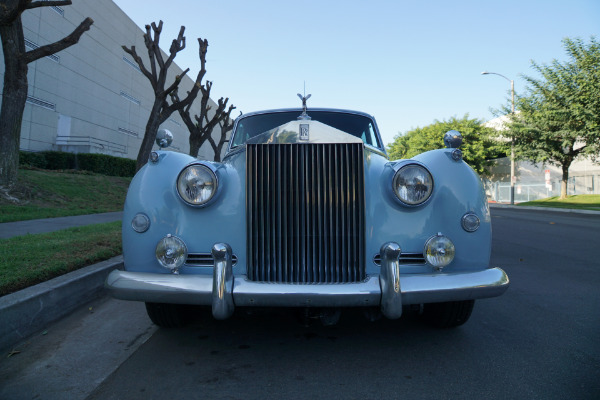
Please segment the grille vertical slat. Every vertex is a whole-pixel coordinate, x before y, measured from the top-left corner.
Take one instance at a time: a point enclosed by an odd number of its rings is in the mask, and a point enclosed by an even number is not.
[[[286,221],[284,218],[277,218],[278,224],[278,236],[277,241],[278,245],[277,254],[277,281],[285,281],[287,273],[287,264],[285,255],[286,255],[287,244],[285,240],[285,236],[283,233],[287,230]],[[285,166],[286,156],[284,148],[278,147],[277,152],[278,156],[275,162],[279,166],[277,173],[277,181],[281,183],[283,190],[278,194],[277,201],[278,201],[277,208],[279,217],[286,214],[287,194],[285,188],[286,181],[285,176]]]
[[[248,222],[247,237],[249,245],[248,254],[248,278],[255,281],[296,283],[340,283],[362,281],[365,277],[364,254],[364,183],[363,144],[247,144],[247,192]]]

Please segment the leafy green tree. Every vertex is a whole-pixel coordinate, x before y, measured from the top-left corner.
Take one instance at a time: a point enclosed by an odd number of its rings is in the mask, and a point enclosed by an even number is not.
[[[568,56],[568,61],[562,62],[555,60],[549,65],[532,62],[532,68],[540,74],[541,78],[523,76],[527,83],[525,95],[517,98],[516,103],[518,112],[511,118],[508,127],[515,142],[515,153],[517,159],[526,159],[536,162],[545,162],[562,167],[561,198],[567,198],[567,185],[570,164],[578,157],[590,157],[594,162],[599,158],[600,150],[600,43],[592,36],[588,44],[579,39],[564,38],[563,43]]]
[[[503,155],[505,148],[505,144],[493,140],[494,130],[483,125],[481,120],[469,118],[468,114],[459,119],[455,117],[445,121],[435,121],[430,125],[409,131],[402,135],[397,135],[392,143],[387,148],[390,159],[408,159],[426,151],[444,148],[443,138],[445,133],[450,130],[457,130],[463,135],[463,144],[461,148],[464,160],[480,174],[485,174],[493,159]]]

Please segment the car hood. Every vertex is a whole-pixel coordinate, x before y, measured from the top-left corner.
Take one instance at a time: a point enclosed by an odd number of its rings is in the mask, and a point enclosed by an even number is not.
[[[260,134],[248,140],[246,144],[277,144],[310,143],[362,143],[362,139],[317,121],[307,120],[299,120],[295,121],[291,121],[285,124]]]

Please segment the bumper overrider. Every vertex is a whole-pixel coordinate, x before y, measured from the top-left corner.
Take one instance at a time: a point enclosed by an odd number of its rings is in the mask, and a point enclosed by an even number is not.
[[[213,316],[217,319],[226,319],[232,315],[236,306],[319,307],[352,307],[379,306],[384,316],[393,320],[402,316],[402,305],[456,301],[494,297],[503,294],[509,286],[509,279],[501,268],[490,268],[475,272],[416,274],[401,274],[398,260],[401,250],[397,243],[389,242],[381,247],[381,274],[368,277],[364,282],[336,284],[307,284],[265,283],[250,281],[244,276],[233,277],[232,268],[232,250],[228,244],[218,243],[213,246],[214,268],[213,275],[184,275],[132,272],[117,270],[110,273],[105,284],[111,295],[117,299],[162,303],[212,305]]]

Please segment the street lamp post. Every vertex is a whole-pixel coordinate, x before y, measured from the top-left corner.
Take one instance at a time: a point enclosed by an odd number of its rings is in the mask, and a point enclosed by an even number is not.
[[[510,205],[514,204],[514,189],[516,177],[515,176],[515,168],[514,145],[514,139],[511,134],[511,145],[510,168]],[[514,81],[501,74],[493,72],[484,71],[480,74],[485,75],[492,74],[497,75],[505,79],[510,82],[511,90],[511,100],[512,106],[511,111],[514,116],[515,110],[515,102],[514,85]]]

